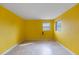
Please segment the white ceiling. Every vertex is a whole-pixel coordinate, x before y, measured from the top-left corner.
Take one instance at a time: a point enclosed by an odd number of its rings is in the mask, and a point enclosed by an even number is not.
[[[6,4],[2,4],[3,6],[13,12],[17,15],[20,16],[25,19],[54,19],[55,18],[69,9],[75,5],[76,4],[70,3],[62,3],[64,4],[60,3],[62,4],[58,3],[8,3]]]

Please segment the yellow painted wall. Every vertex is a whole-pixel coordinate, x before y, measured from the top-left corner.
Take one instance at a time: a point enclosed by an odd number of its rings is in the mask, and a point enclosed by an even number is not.
[[[32,41],[37,40],[43,40],[41,39],[42,37],[42,23],[45,22],[50,22],[51,24],[51,30],[50,31],[46,31],[44,36],[43,37],[43,38],[48,40],[48,37],[50,39],[54,39],[54,29],[53,31],[54,27],[54,21],[52,20],[25,20],[25,39],[28,40],[34,40]]]
[[[61,32],[59,32],[55,31],[55,38],[65,46],[75,53],[78,54],[79,54],[79,4],[77,5],[66,12],[55,19],[55,23],[57,20],[62,20]]]
[[[20,17],[17,16],[11,12],[1,6],[0,7],[0,55],[2,53],[12,46],[22,41],[21,38],[23,38],[22,35],[20,35],[22,32],[22,26],[23,28],[22,24],[23,26],[23,22]]]
[[[54,27],[54,21],[52,20],[23,20],[18,16],[15,15],[15,14],[1,6],[0,7],[0,54],[4,52],[12,46],[21,42],[25,39],[25,40],[30,41],[41,40],[42,36],[42,23],[45,22],[50,22],[51,24],[51,30],[47,32],[45,32],[44,38],[46,39],[51,38],[49,39],[54,39],[54,29],[53,31]]]
[[[31,40],[37,40],[39,38],[40,40],[41,35],[40,37],[41,33],[41,21],[39,20],[25,20],[25,39],[30,41]]]

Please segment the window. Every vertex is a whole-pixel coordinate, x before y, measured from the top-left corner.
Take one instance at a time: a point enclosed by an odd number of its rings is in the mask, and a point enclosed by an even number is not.
[[[43,31],[49,31],[50,29],[50,23],[45,22],[44,24],[43,22]]]
[[[56,23],[55,28],[56,31],[61,31],[61,25],[62,21],[60,20],[59,19]]]

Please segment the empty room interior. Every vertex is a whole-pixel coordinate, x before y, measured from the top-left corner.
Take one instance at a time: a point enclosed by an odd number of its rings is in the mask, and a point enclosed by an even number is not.
[[[79,4],[75,3],[0,3],[0,55],[78,55],[79,53]]]

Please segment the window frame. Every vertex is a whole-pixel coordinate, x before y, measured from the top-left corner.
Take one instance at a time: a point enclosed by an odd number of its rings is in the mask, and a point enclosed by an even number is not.
[[[43,25],[43,31],[50,31],[50,22],[43,22],[42,27]],[[46,24],[47,24],[47,25],[46,26]]]
[[[57,20],[59,21],[56,21],[55,26],[55,31],[61,32],[62,21],[61,20]]]

